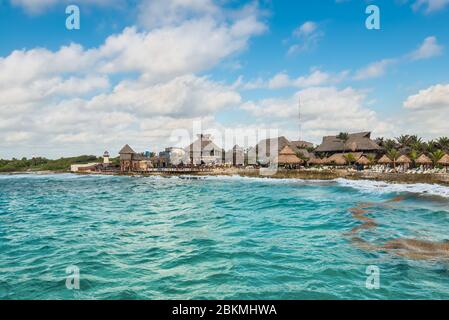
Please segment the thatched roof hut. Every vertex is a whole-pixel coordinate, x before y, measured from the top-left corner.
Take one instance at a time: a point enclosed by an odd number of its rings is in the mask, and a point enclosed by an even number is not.
[[[389,156],[384,155],[376,162],[379,164],[390,164],[394,162],[388,157]]]
[[[303,164],[304,162],[303,160],[299,158],[291,148],[287,145],[280,151],[279,156],[275,159],[275,163],[279,165],[292,165]]]
[[[309,160],[308,163],[308,164],[313,165],[317,165],[324,164],[324,160],[323,162],[324,159],[317,158],[313,158]]]
[[[449,155],[445,154],[437,163],[444,166],[449,166]]]
[[[408,157],[405,155],[403,155],[399,157],[396,161],[396,163],[401,164],[408,164],[412,163],[412,160]]]
[[[335,154],[328,158],[327,158],[325,163],[327,164],[340,165],[347,165],[348,163],[347,159],[345,158],[343,154]]]
[[[127,143],[119,152],[120,155],[125,154],[134,154],[136,153]]]
[[[321,145],[317,147],[316,152],[331,153],[340,153],[349,151],[356,152],[378,152],[382,149],[375,141],[371,140],[371,132],[362,132],[360,133],[349,134],[346,142],[336,136],[325,136]]]
[[[423,154],[416,160],[416,164],[421,165],[432,165],[433,163],[431,159],[427,156],[424,154]]]
[[[357,160],[357,164],[364,165],[370,165],[371,163],[371,162],[367,157],[363,156]]]

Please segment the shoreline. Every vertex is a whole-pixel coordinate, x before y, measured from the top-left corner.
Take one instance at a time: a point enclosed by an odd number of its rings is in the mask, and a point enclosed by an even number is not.
[[[382,173],[367,171],[352,171],[343,169],[327,170],[310,170],[298,169],[292,170],[278,169],[275,173],[270,175],[261,173],[259,169],[220,168],[209,171],[199,172],[166,172],[162,171],[148,172],[144,173],[140,172],[125,173],[119,172],[93,172],[75,173],[68,171],[41,171],[29,172],[31,171],[18,172],[0,173],[0,175],[36,175],[59,174],[65,174],[70,173],[78,175],[103,175],[126,176],[159,176],[163,177],[178,176],[195,176],[199,177],[216,176],[238,176],[252,178],[283,179],[320,180],[326,181],[338,179],[380,181],[389,183],[408,184],[436,184],[444,186],[449,186],[449,173],[439,174],[434,173],[424,174],[388,173]]]
[[[359,172],[339,169],[335,170],[288,170],[279,170],[273,175],[268,176],[259,174],[258,170],[234,169],[220,169],[220,170],[207,173],[199,173],[194,175],[202,176],[207,175],[214,176],[225,175],[229,176],[236,175],[244,177],[283,179],[321,180],[326,181],[338,179],[358,180],[379,181],[391,183],[410,184],[417,184],[421,183],[428,184],[438,184],[444,186],[449,186],[449,174],[415,174],[393,173],[381,173],[365,171]]]

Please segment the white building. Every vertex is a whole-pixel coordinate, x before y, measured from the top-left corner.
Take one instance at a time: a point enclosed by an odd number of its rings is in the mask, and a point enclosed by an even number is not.
[[[224,161],[224,150],[215,144],[212,140],[211,135],[203,134],[199,134],[197,140],[183,150],[186,152],[190,164],[199,165],[203,164],[208,165],[213,165],[222,164]]]

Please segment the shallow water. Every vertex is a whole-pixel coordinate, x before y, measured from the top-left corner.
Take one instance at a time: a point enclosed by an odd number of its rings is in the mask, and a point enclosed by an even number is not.
[[[339,180],[326,182],[293,180],[276,180],[230,177],[211,177],[204,180],[189,180],[176,178],[97,176],[35,175],[0,176],[0,299],[449,299],[449,264],[445,259],[415,260],[400,256],[391,251],[364,250],[355,245],[348,233],[362,223],[351,214],[351,209],[367,202],[372,203],[367,216],[376,221],[376,227],[357,230],[357,236],[377,247],[397,237],[441,242],[449,238],[449,188],[429,185],[395,185],[377,182]],[[365,286],[366,268],[373,264],[380,268],[380,290],[368,290]],[[75,264],[80,270],[80,290],[67,290],[65,268]],[[385,202],[397,196],[404,196],[404,200],[390,203]]]

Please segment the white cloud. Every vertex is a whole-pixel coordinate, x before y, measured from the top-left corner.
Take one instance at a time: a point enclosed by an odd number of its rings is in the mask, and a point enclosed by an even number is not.
[[[424,110],[447,109],[449,112],[449,84],[437,84],[426,89],[420,90],[417,94],[409,96],[404,103],[404,107],[407,109],[420,110]]]
[[[61,3],[65,5],[73,4],[73,1],[67,0],[10,0],[11,4],[15,6],[22,7],[27,13],[32,14],[40,14],[44,12],[50,8]],[[125,0],[77,0],[75,4],[81,4],[94,5],[107,6],[111,7],[112,6],[123,5],[125,2]]]
[[[320,28],[319,24],[315,22],[311,21],[307,21],[293,31],[293,38],[296,43],[292,44],[289,48],[287,54],[291,55],[312,49],[317,45],[320,39],[324,36],[324,32]]]
[[[302,127],[306,138],[316,142],[320,142],[322,136],[343,131],[348,131],[353,132],[363,130],[372,130],[377,134],[382,135],[391,131],[391,125],[387,122],[380,121],[376,113],[367,107],[366,94],[362,91],[354,89],[350,87],[340,90],[334,87],[314,87],[304,89],[287,98],[264,99],[259,101],[249,102],[242,105],[242,109],[247,111],[256,117],[274,120],[284,121],[284,126],[294,126],[297,124],[298,110],[298,102],[301,97],[301,105]]]
[[[449,84],[438,84],[422,90],[417,93],[408,97],[403,104],[404,112],[398,122],[401,127],[405,129],[403,132],[411,132],[429,138],[435,138],[441,136],[448,136],[449,132],[448,128],[449,110]]]
[[[449,4],[449,0],[416,0],[413,4],[412,6],[413,10],[417,11],[423,9],[424,9],[425,13],[430,13],[438,11],[443,9]]]
[[[171,25],[174,26],[179,25],[179,23],[187,20],[205,16],[214,17],[222,17],[222,10],[211,0],[143,0],[139,5],[139,15],[138,20],[141,25],[149,29]]]
[[[334,73],[324,72],[316,68],[312,68],[309,74],[295,78],[291,78],[285,71],[278,73],[270,79],[266,80],[259,78],[245,83],[242,77],[239,78],[235,86],[246,90],[266,88],[266,89],[295,88],[303,88],[327,85],[340,83],[347,78],[349,71],[343,71],[339,73]]]
[[[431,36],[426,38],[417,50],[416,50],[410,54],[410,58],[413,60],[419,60],[426,59],[441,55],[443,51],[443,46],[439,45],[435,36]]]
[[[165,83],[160,83],[153,85],[149,85],[146,81],[126,82],[121,83],[115,87],[112,93],[98,95],[88,102],[86,107],[92,110],[102,110],[106,109],[119,110],[125,110],[133,114],[148,117],[160,115],[169,115],[173,117],[195,117],[207,114],[212,114],[227,107],[231,107],[240,103],[241,99],[240,95],[232,89],[204,78],[199,78],[192,75],[185,75],[187,76],[178,77]]]
[[[137,148],[163,147],[174,128],[190,128],[194,119],[204,118],[209,126],[217,125],[213,117],[219,110],[240,105],[241,95],[231,87],[214,81],[204,76],[197,76],[247,48],[250,38],[265,31],[266,27],[258,18],[257,6],[246,6],[240,10],[234,9],[222,19],[208,11],[181,17],[177,23],[161,24],[151,31],[139,30],[135,27],[126,28],[123,32],[108,37],[100,47],[84,48],[77,44],[71,44],[54,51],[43,48],[15,51],[0,59],[0,134],[5,139],[0,139],[2,150],[12,156],[34,155],[61,155],[98,152],[98,147],[111,148],[111,153],[125,143],[131,143]],[[31,10],[36,3],[22,1],[17,3]],[[117,74],[121,80],[116,84]]]
[[[379,61],[372,63],[365,67],[357,71],[354,77],[357,80],[361,80],[380,77],[384,75],[386,72],[388,67],[397,62],[393,59],[384,59]]]
[[[311,21],[307,21],[297,28],[294,32],[294,36],[299,37],[297,38],[309,36],[316,32],[318,28],[318,24],[315,22]]]

